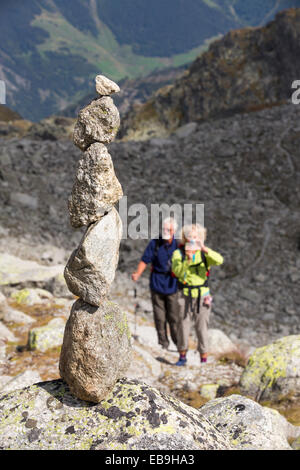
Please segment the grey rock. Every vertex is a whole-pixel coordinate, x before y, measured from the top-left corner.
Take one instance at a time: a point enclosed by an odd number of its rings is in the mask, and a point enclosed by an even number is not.
[[[17,285],[15,284],[24,285],[30,283],[34,283],[45,284],[58,274],[63,272],[63,265],[49,266],[43,266],[33,261],[24,260],[12,255],[5,253],[0,253],[0,285],[6,286],[7,285]]]
[[[0,445],[2,449],[19,450],[80,450],[150,450],[228,450],[232,448],[228,439],[205,418],[200,411],[186,405],[173,397],[165,395],[154,388],[134,380],[123,379],[117,382],[105,400],[94,406],[73,396],[68,386],[60,380],[44,382],[0,397],[0,403],[3,418],[0,423]]]
[[[77,397],[84,400],[98,403],[105,398],[112,389],[118,379],[123,377],[130,363],[131,357],[130,331],[127,322],[126,314],[121,311],[117,304],[104,300],[100,307],[95,307],[81,300],[77,300],[73,306],[66,325],[59,366],[61,376],[68,384],[72,393]]]
[[[13,205],[18,204],[22,206],[25,206],[31,209],[36,210],[38,207],[38,199],[35,197],[31,196],[27,194],[16,192],[12,192],[10,198],[11,204]]]
[[[291,450],[288,439],[297,437],[300,433],[300,427],[292,425],[281,415],[274,409],[263,407],[251,399],[243,397],[239,395],[232,395],[228,397],[215,399],[210,401],[200,408],[201,413],[227,438],[230,440],[232,446],[237,449],[248,450]]]
[[[107,143],[111,142],[115,137],[119,128],[120,122],[120,118],[119,113],[111,98],[105,96],[93,101],[79,112],[77,121],[75,125],[73,139],[74,137],[74,144],[84,151],[92,144],[96,142]]]
[[[0,321],[0,342],[1,340],[5,341],[9,341],[13,342],[17,341],[17,340],[14,334]]]
[[[175,132],[176,137],[180,138],[184,138],[188,137],[195,132],[195,131],[197,127],[197,123],[193,122],[191,122],[189,123],[184,125],[178,128]]]
[[[0,394],[9,393],[13,391],[27,387],[39,382],[42,380],[38,372],[33,370],[26,370],[25,372],[21,373],[14,377],[12,377],[8,380],[6,382],[2,388],[0,384]]]
[[[18,324],[29,325],[35,322],[35,319],[24,313],[19,310],[13,308],[8,305],[4,305],[6,306],[0,306],[0,319],[4,321],[6,323],[13,323]]]
[[[79,163],[71,196],[69,200],[69,209],[71,225],[76,228],[92,223],[98,220],[107,212],[112,209],[113,205],[118,202],[123,195],[122,188],[115,174],[111,157],[104,144],[96,143],[90,146]]]
[[[122,223],[117,211],[113,208],[109,213],[103,216],[101,220],[90,226],[83,237],[79,246],[72,254],[68,262],[64,273],[66,282],[71,292],[87,302],[96,306],[100,305],[102,300],[107,294],[114,278],[119,256],[119,246],[122,234]]]
[[[120,91],[120,89],[118,85],[114,82],[106,77],[102,75],[98,75],[95,79],[96,85],[96,90],[99,95],[106,96]]]
[[[149,300],[143,299],[139,299],[137,303],[137,308],[142,311],[148,313],[152,313],[153,311],[153,306],[151,301]]]
[[[209,353],[215,356],[220,356],[232,353],[238,353],[238,349],[234,343],[230,339],[227,335],[220,330],[216,329],[208,329],[208,349]]]

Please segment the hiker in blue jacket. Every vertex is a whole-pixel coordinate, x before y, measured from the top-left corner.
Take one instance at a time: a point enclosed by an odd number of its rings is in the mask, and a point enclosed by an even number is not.
[[[158,336],[158,342],[164,349],[168,349],[169,341],[167,331],[167,323],[169,323],[171,338],[175,345],[177,345],[178,312],[177,289],[177,279],[171,275],[171,271],[172,257],[173,253],[178,247],[176,239],[174,237],[177,227],[177,221],[170,217],[163,221],[162,232],[162,237],[158,239],[152,239],[147,246],[140,261],[136,271],[132,274],[132,280],[137,281],[149,263],[152,263],[150,279],[150,286],[155,325]]]

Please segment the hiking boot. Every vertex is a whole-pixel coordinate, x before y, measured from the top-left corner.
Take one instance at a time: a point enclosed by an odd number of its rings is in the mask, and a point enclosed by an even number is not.
[[[187,361],[187,359],[182,357],[178,358],[180,359],[174,364],[177,366],[185,366]]]

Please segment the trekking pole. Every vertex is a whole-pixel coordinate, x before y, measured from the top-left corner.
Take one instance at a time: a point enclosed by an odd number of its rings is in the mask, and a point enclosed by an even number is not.
[[[134,326],[134,336],[136,340],[137,338],[137,289],[138,288],[134,287],[134,297],[135,301],[134,308],[134,319],[135,317]]]

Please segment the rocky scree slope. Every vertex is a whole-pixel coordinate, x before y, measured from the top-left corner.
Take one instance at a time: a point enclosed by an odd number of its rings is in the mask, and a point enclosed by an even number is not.
[[[128,208],[132,203],[144,203],[150,210],[150,204],[205,203],[205,225],[208,229],[207,244],[224,255],[224,264],[220,269],[212,270],[212,287],[215,297],[215,311],[232,332],[232,328],[245,329],[254,339],[260,327],[268,334],[297,334],[299,327],[298,317],[300,302],[299,293],[300,241],[299,210],[299,167],[300,107],[288,104],[264,110],[199,124],[189,123],[167,139],[154,139],[144,142],[116,142],[110,145],[110,151],[115,163],[115,170],[127,199]],[[83,231],[72,231],[66,216],[67,201],[74,180],[69,176],[75,171],[81,154],[68,140],[48,141],[15,138],[1,141],[0,163],[0,199],[2,207],[0,218],[0,251],[40,261],[47,245],[70,251],[77,246]],[[119,269],[130,273],[135,267],[148,240],[121,240]],[[54,261],[49,258],[43,261],[49,264]]]

